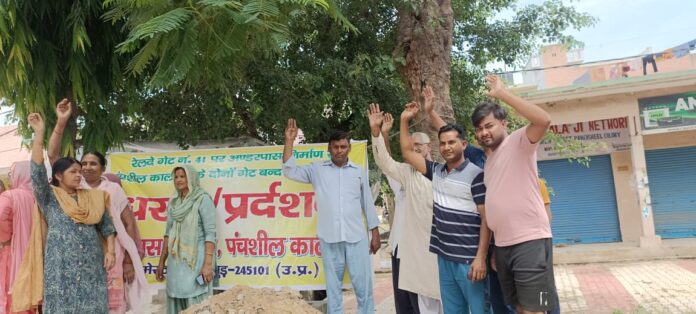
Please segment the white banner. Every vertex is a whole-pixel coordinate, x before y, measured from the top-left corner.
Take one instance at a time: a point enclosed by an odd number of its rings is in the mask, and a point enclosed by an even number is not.
[[[628,150],[631,146],[631,142],[628,121],[627,117],[616,118],[590,121],[557,125],[552,125],[550,129],[552,132],[562,137],[576,140],[588,144],[586,148],[572,155],[576,157],[607,154],[612,152]],[[568,152],[555,150],[552,142],[545,139],[540,144],[537,151],[538,160],[547,160],[568,158]]]

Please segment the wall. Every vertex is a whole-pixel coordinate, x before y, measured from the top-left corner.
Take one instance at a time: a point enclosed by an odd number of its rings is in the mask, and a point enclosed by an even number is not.
[[[649,135],[644,136],[644,144],[647,150],[660,149],[692,146],[696,146],[696,130],[689,131],[675,132],[668,133],[664,133]]]
[[[589,89],[581,95],[551,102],[545,102],[540,99],[531,100],[551,114],[553,124],[560,124],[614,118],[627,116],[632,130],[640,129],[640,122],[638,118],[638,99],[648,97],[681,93],[696,90],[696,81],[690,85],[678,87],[667,87],[661,84],[651,84],[634,91],[616,91],[616,94],[590,97],[594,91]],[[617,207],[622,239],[626,242],[641,242],[646,238],[643,234],[643,222],[636,184],[636,172],[632,158],[632,154],[644,154],[642,146],[639,151],[634,151],[615,152],[611,154],[612,170],[617,198]],[[645,150],[692,146],[696,146],[696,130],[667,133],[642,136],[642,142]],[[555,95],[566,96],[562,91]]]
[[[635,187],[630,183],[636,181],[633,178],[633,170],[630,150],[629,151],[617,152],[611,154],[612,169],[617,200],[618,213],[622,239],[625,242],[636,242],[640,240],[641,232],[641,212],[637,205],[638,201]]]
[[[524,84],[535,84],[542,88],[552,88],[573,85],[573,82],[585,75],[589,77],[591,82],[605,81],[612,79],[622,79],[620,76],[616,78],[612,78],[612,68],[619,68],[624,64],[630,65],[631,70],[625,74],[629,77],[634,77],[643,76],[642,57],[632,58],[628,58],[611,62],[563,67],[568,64],[567,53],[563,46],[559,45],[551,45],[542,48],[540,57],[541,61],[541,66],[547,70],[528,72],[533,74],[524,73]],[[674,57],[669,59],[656,58],[658,73],[675,72],[692,69],[696,69],[696,54],[692,53],[678,58]],[[654,74],[652,64],[647,64],[647,75]],[[558,68],[551,68],[557,66],[563,66]]]
[[[568,64],[567,54],[566,49],[559,45],[554,45],[543,49],[542,59],[544,63],[544,68],[550,68],[544,71],[545,73],[545,88],[551,88],[572,85],[572,83],[584,74],[588,70],[581,67],[568,67],[552,68],[550,67],[559,66],[563,66]]]
[[[631,106],[637,106],[637,100],[624,97],[604,97],[603,99],[589,100],[584,99],[559,103],[541,105],[552,117],[552,124],[561,124],[597,120],[628,116],[632,114]]]

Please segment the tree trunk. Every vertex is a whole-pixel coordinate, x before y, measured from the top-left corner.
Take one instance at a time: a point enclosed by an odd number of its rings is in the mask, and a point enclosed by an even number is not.
[[[420,8],[415,11],[408,4],[399,9],[399,19],[397,45],[393,53],[394,59],[403,58],[405,63],[399,65],[398,70],[404,82],[411,99],[422,103],[421,91],[427,85],[432,87],[437,99],[436,110],[446,122],[454,122],[454,115],[450,95],[451,56],[454,21],[451,0],[424,0]],[[433,156],[434,160],[441,160],[438,147],[437,130],[433,127],[425,113],[421,110],[415,120],[415,131],[424,132],[430,136]]]
[[[236,102],[234,106],[234,110],[240,118],[245,128],[248,135],[257,139],[262,140],[263,139],[258,132],[257,126],[253,118],[251,113],[247,108],[247,107],[242,105],[243,100],[239,97],[235,97]]]

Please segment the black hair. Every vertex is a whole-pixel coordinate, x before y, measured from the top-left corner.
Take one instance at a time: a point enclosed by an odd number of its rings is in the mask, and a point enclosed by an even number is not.
[[[330,144],[335,141],[346,140],[350,142],[349,137],[349,133],[344,131],[337,130],[337,131],[332,132],[329,137],[329,144]]]
[[[101,153],[97,151],[89,151],[85,153],[84,153],[82,157],[83,160],[85,155],[93,155],[98,158],[100,165],[104,168],[106,167],[107,161],[104,155]]]
[[[185,174],[186,172],[186,170],[182,167],[178,166],[173,169],[172,173],[176,173],[176,171],[180,170],[184,171]]]
[[[474,127],[478,127],[481,121],[486,117],[492,113],[497,120],[504,120],[507,118],[507,114],[506,110],[497,103],[489,102],[481,102],[475,109],[471,117]]]
[[[57,180],[57,175],[61,175],[69,168],[74,164],[82,165],[81,163],[74,158],[70,157],[63,157],[54,162],[52,166],[52,171],[51,184],[57,187],[60,183],[58,179]]]
[[[454,131],[458,132],[458,138],[461,140],[465,140],[465,131],[463,127],[455,124],[452,124],[448,123],[439,129],[438,134],[438,138],[439,138],[441,134],[447,132]]]

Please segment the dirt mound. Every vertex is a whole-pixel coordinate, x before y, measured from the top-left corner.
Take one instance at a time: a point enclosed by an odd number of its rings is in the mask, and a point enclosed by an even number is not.
[[[269,288],[262,288],[258,289],[245,286],[235,286],[234,288],[212,297],[199,304],[193,306],[180,313],[187,314],[280,314],[286,313],[299,314],[314,314],[321,313],[303,300],[299,292],[286,288],[277,291]]]

